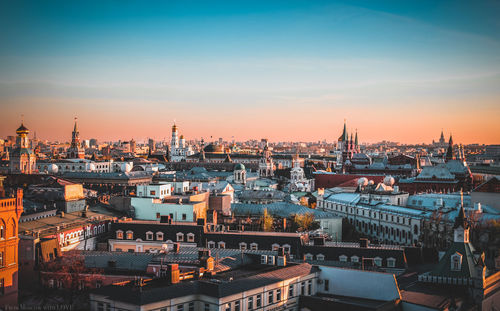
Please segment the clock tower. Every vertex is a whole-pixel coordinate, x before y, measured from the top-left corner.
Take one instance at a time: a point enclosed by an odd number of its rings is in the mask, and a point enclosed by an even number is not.
[[[454,242],[465,243],[469,243],[469,228],[467,223],[463,206],[461,206],[460,209],[459,213],[455,220],[454,229]]]

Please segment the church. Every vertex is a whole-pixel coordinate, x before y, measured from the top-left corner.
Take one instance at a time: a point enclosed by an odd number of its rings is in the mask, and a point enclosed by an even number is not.
[[[170,149],[170,162],[176,162],[185,161],[187,157],[194,154],[191,146],[187,144],[182,134],[179,138],[178,128],[175,123],[172,127],[172,133]]]
[[[36,172],[36,156],[30,146],[28,135],[30,131],[22,124],[16,131],[17,136],[16,140],[16,144],[10,155],[9,162],[9,172],[12,173],[31,174]]]

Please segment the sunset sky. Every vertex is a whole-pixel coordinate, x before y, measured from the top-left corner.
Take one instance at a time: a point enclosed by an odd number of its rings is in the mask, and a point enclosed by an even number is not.
[[[162,138],[170,136],[170,129],[174,119],[187,139],[213,136],[239,140],[267,138],[271,140],[302,141],[337,140],[346,117],[349,130],[358,129],[361,142],[388,140],[406,143],[430,143],[443,129],[447,139],[450,131],[457,143],[500,143],[500,1],[415,1],[412,5],[407,1],[287,1],[0,1],[0,139],[14,134],[24,114],[25,125],[42,139],[70,141],[74,117],[78,115],[81,137],[103,140]]]

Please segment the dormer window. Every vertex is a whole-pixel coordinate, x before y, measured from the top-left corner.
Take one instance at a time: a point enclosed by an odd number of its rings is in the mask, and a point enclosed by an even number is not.
[[[339,257],[339,261],[342,262],[347,262],[347,256],[345,255],[340,255]]]
[[[359,257],[357,256],[352,256],[351,258],[351,262],[356,263],[360,262],[359,261]]]
[[[320,254],[316,255],[317,260],[320,261],[324,261],[325,260],[325,256],[323,254]]]
[[[253,250],[258,250],[258,244],[256,243],[251,243],[250,245],[250,249]]]
[[[130,231],[130,230],[126,232],[126,238],[130,240],[134,239],[133,238],[133,231]]]
[[[187,241],[190,242],[194,242],[194,237],[195,237],[193,233],[188,233],[187,236]]]
[[[176,234],[177,241],[180,242],[184,241],[184,234],[180,232]]]
[[[117,230],[116,233],[116,238],[119,239],[123,239],[123,231],[121,230]]]
[[[279,248],[280,247],[279,244],[272,244],[272,249],[273,251],[277,251]]]
[[[241,242],[240,244],[239,242],[239,249],[242,250],[246,250],[247,248],[247,244],[245,242]]]
[[[459,253],[457,252],[451,256],[451,270],[454,271],[461,271],[462,261],[462,255]]]
[[[157,232],[156,235],[156,240],[161,241],[162,241],[164,236],[163,233],[164,232]]]
[[[391,257],[389,258],[387,258],[387,267],[393,268],[395,267],[396,259]]]
[[[374,263],[377,267],[381,267],[382,265],[382,258],[378,257],[375,257],[374,259]]]
[[[215,248],[215,242],[213,241],[209,241],[207,247],[210,248]]]
[[[153,232],[149,231],[147,232],[146,233],[146,240],[153,240]]]
[[[309,253],[308,252],[305,256],[305,260],[313,260],[313,255]]]
[[[218,248],[223,249],[225,249],[225,242],[221,241],[219,242],[218,243]]]

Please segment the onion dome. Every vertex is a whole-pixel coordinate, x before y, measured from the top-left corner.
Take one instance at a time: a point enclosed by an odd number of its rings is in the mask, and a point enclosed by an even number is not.
[[[28,134],[29,132],[29,130],[25,127],[23,123],[21,125],[16,131],[17,134]]]
[[[391,176],[386,176],[383,181],[383,182],[386,186],[390,186],[394,185],[395,181],[395,179]]]

